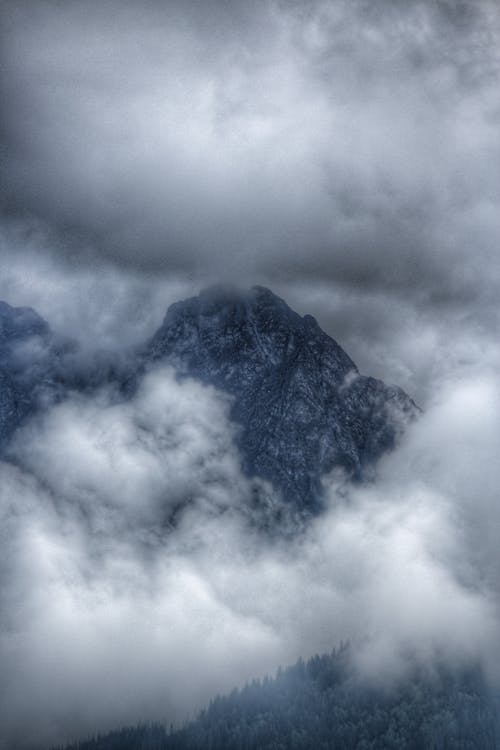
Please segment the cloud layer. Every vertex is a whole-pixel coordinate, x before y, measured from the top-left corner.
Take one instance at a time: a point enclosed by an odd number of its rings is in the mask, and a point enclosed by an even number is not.
[[[302,314],[312,313],[366,373],[400,384],[426,411],[395,452],[382,463],[376,484],[340,493],[332,477],[330,511],[297,539],[265,541],[248,523],[255,487],[241,474],[225,397],[190,380],[179,383],[168,368],[150,372],[134,399],[124,404],[112,389],[85,395],[75,393],[23,428],[0,466],[0,718],[2,750],[58,740],[150,717],[181,720],[215,692],[350,637],[360,640],[359,664],[369,675],[402,668],[397,654],[413,647],[424,660],[439,648],[456,658],[479,656],[496,678],[499,623],[498,489],[499,481],[498,300],[500,296],[498,166],[500,153],[498,96],[500,13],[495,0],[287,2],[104,2],[6,1],[3,14],[0,141],[4,160],[0,238],[0,298],[14,305],[32,305],[61,334],[79,340],[81,365],[103,348],[112,358],[145,341],[159,324],[167,305],[216,280],[267,284]],[[271,510],[275,501],[269,488],[258,487]]]
[[[1,253],[4,269],[19,261],[23,282],[36,283],[29,268],[46,247],[75,283],[75,268],[81,271],[80,299],[93,271],[92,307],[127,297],[135,300],[121,309],[134,325],[141,315],[156,323],[167,302],[215,280],[268,284],[302,312],[315,314],[365,371],[399,383],[420,401],[428,398],[431,375],[437,368],[463,346],[488,345],[498,329],[500,200],[496,166],[500,156],[498,92],[500,16],[495,0],[398,3],[393,0],[341,2],[283,3],[263,0],[249,8],[245,3],[161,3],[107,2],[33,3],[5,2],[3,33],[3,71],[0,87],[4,114],[1,138],[5,157],[3,188],[4,241]],[[103,295],[100,272],[115,280]]]
[[[264,274],[272,278],[320,278],[367,289],[393,289],[424,296],[432,304],[468,299],[474,293],[478,270],[469,262],[471,251],[490,264],[496,254],[498,187],[495,165],[499,159],[497,86],[500,13],[495,2],[421,2],[404,5],[388,0],[374,5],[358,0],[333,4],[260,2],[250,10],[245,4],[205,3],[203,12],[193,3],[41,3],[7,3],[4,46],[5,71],[2,91],[6,111],[4,134],[7,157],[6,208],[15,214],[30,212],[69,232],[74,231],[107,256],[143,269],[230,274]]]
[[[429,663],[436,651],[454,660],[480,658],[493,679],[498,679],[499,589],[497,532],[500,519],[497,499],[500,399],[497,380],[487,375],[447,385],[435,404],[408,433],[397,451],[382,463],[376,484],[340,492],[332,477],[329,510],[297,538],[263,536],[250,524],[252,484],[240,473],[226,397],[193,381],[178,382],[170,369],[150,371],[133,401],[122,403],[108,390],[91,397],[75,394],[20,430],[1,469],[2,537],[0,660],[3,686],[0,714],[5,749],[57,741],[148,718],[181,721],[215,693],[302,656],[326,650],[349,638],[359,643],[358,664],[370,678],[392,677],[405,668],[402,655],[410,650]]]

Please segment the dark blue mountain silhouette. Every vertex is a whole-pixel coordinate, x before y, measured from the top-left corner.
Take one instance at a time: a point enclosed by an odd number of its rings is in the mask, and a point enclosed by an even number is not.
[[[285,500],[294,502],[298,507],[316,507],[321,497],[321,477],[338,466],[353,478],[360,478],[381,454],[392,447],[403,426],[417,411],[414,402],[399,388],[360,374],[355,364],[337,343],[321,329],[313,317],[298,315],[281,299],[265,288],[255,287],[246,292],[224,287],[215,287],[170,307],[162,325],[152,338],[147,351],[148,360],[168,359],[181,371],[233,395],[232,417],[241,427],[239,443],[246,473],[267,479],[282,493]]]
[[[107,383],[116,383],[125,399],[129,397],[147,369],[160,361],[171,363],[180,373],[212,384],[233,397],[231,415],[239,427],[238,444],[246,474],[267,480],[281,493],[283,500],[300,510],[320,508],[322,478],[333,469],[341,469],[353,480],[365,477],[378,457],[394,445],[400,431],[417,410],[414,403],[400,388],[360,374],[355,364],[337,343],[323,331],[312,316],[301,317],[271,291],[257,286],[246,292],[226,287],[214,287],[193,298],[171,305],[162,324],[140,354],[122,359],[99,352],[90,362],[78,357],[69,342],[57,343],[46,322],[30,308],[14,308],[0,302],[0,445],[4,445],[17,425],[41,406],[39,396],[44,391],[63,399],[68,390],[88,391]]]

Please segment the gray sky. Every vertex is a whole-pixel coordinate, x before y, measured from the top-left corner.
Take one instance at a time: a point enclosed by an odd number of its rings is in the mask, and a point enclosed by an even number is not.
[[[133,400],[122,405],[108,392],[69,398],[23,428],[0,470],[0,750],[23,748],[27,741],[50,742],[141,719],[184,718],[215,692],[350,637],[369,638],[359,657],[363,670],[398,674],[398,653],[411,644],[425,660],[438,647],[457,657],[479,656],[497,680],[500,627],[498,469],[500,411],[498,327],[500,288],[500,115],[499,92],[500,8],[495,0],[276,2],[5,1],[2,6],[1,145],[3,155],[0,300],[36,308],[56,330],[79,339],[84,353],[100,347],[118,351],[152,334],[170,303],[217,281],[268,285],[301,313],[312,313],[364,372],[399,384],[426,409],[394,454],[382,462],[376,484],[351,490],[347,503],[340,504],[331,478],[331,509],[298,541],[271,546],[250,534],[239,511],[253,489],[240,470],[224,397],[193,382],[178,383],[168,369],[150,374]],[[195,501],[174,532],[164,536],[165,510],[187,495]]]
[[[74,274],[78,268],[98,278],[108,260],[138,288],[147,277],[183,285],[188,293],[214,281],[232,279],[245,286],[258,281],[278,291],[301,312],[312,312],[364,370],[397,382],[425,401],[437,348],[452,360],[451,343],[461,348],[456,329],[487,340],[498,327],[499,261],[499,85],[500,14],[496,0],[399,2],[395,0],[288,3],[190,2],[17,2],[4,3],[2,96],[4,165],[3,192],[6,220],[5,267],[11,266],[7,249],[19,256],[29,244],[37,256],[49,249]],[[121,286],[105,294],[110,311],[122,291]]]

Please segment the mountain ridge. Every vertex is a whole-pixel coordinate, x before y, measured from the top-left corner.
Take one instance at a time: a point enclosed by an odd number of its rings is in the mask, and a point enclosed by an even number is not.
[[[160,327],[149,342],[146,358],[149,362],[164,360],[174,362],[180,372],[216,386],[234,396],[231,416],[241,428],[239,443],[245,472],[270,481],[285,498],[299,506],[313,508],[321,505],[321,478],[337,467],[352,478],[361,479],[384,451],[393,447],[406,421],[418,412],[414,402],[399,388],[360,374],[355,364],[335,340],[325,333],[311,315],[301,316],[265,287],[252,287],[249,291],[217,286],[170,306]]]
[[[180,377],[189,376],[216,387],[231,397],[230,417],[237,426],[237,441],[244,473],[269,482],[288,505],[302,511],[319,511],[323,505],[323,478],[335,469],[357,481],[369,477],[379,457],[394,446],[406,423],[418,413],[414,402],[399,388],[361,374],[352,360],[335,340],[325,333],[311,315],[300,316],[282,299],[261,285],[247,290],[220,285],[201,290],[200,294],[170,305],[160,327],[138,353],[130,354],[124,367],[119,356],[96,352],[90,364],[76,354],[74,345],[54,337],[48,324],[30,308],[16,308],[0,303],[0,442],[6,443],[17,426],[43,405],[37,397],[43,392],[46,404],[64,398],[71,390],[88,393],[104,385],[116,385],[123,399],[131,398],[146,371],[160,363],[172,364]]]

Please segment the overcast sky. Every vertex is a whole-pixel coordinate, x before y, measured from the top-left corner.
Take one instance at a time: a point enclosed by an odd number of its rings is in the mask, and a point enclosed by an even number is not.
[[[188,294],[213,281],[232,279],[245,286],[258,281],[278,291],[301,312],[312,312],[364,370],[400,383],[421,400],[427,398],[430,374],[461,357],[463,335],[476,342],[496,338],[499,285],[500,106],[498,96],[500,14],[496,0],[378,1],[292,2],[147,2],[19,0],[3,3],[2,126],[4,227],[3,272],[13,267],[9,254],[36,253],[36,278],[43,284],[40,256],[50,251],[60,264],[58,279],[78,271],[102,286],[104,274],[111,280],[105,295],[110,321],[113,302],[122,316],[125,276],[133,283],[137,308],[141,287],[146,311],[151,274],[156,290],[163,279],[165,304],[184,289]],[[13,304],[38,295],[25,284],[33,259],[22,260],[17,288],[11,276],[0,290]],[[57,321],[46,296],[42,312]],[[161,294],[148,327],[162,310]]]
[[[343,505],[330,487],[331,509],[302,539],[272,547],[252,536],[238,511],[252,493],[249,480],[241,474],[225,398],[193,382],[178,383],[168,369],[150,373],[131,402],[119,404],[111,392],[69,398],[20,430],[0,471],[0,706],[0,750],[53,741],[146,718],[182,718],[216,692],[316,650],[328,650],[349,636],[370,639],[358,658],[365,670],[398,672],[397,653],[411,643],[425,658],[436,648],[479,657],[497,677],[500,628],[498,470],[500,410],[498,344],[500,284],[500,7],[495,0],[342,0],[299,2],[71,0],[6,0],[2,3],[0,298],[14,305],[32,305],[57,331],[79,339],[84,352],[99,348],[120,350],[151,335],[171,303],[217,281],[268,285],[302,314],[311,312],[365,372],[401,385],[426,411],[395,452],[382,463],[377,484],[353,490]],[[165,512],[186,495],[197,500],[176,531],[164,536]]]

